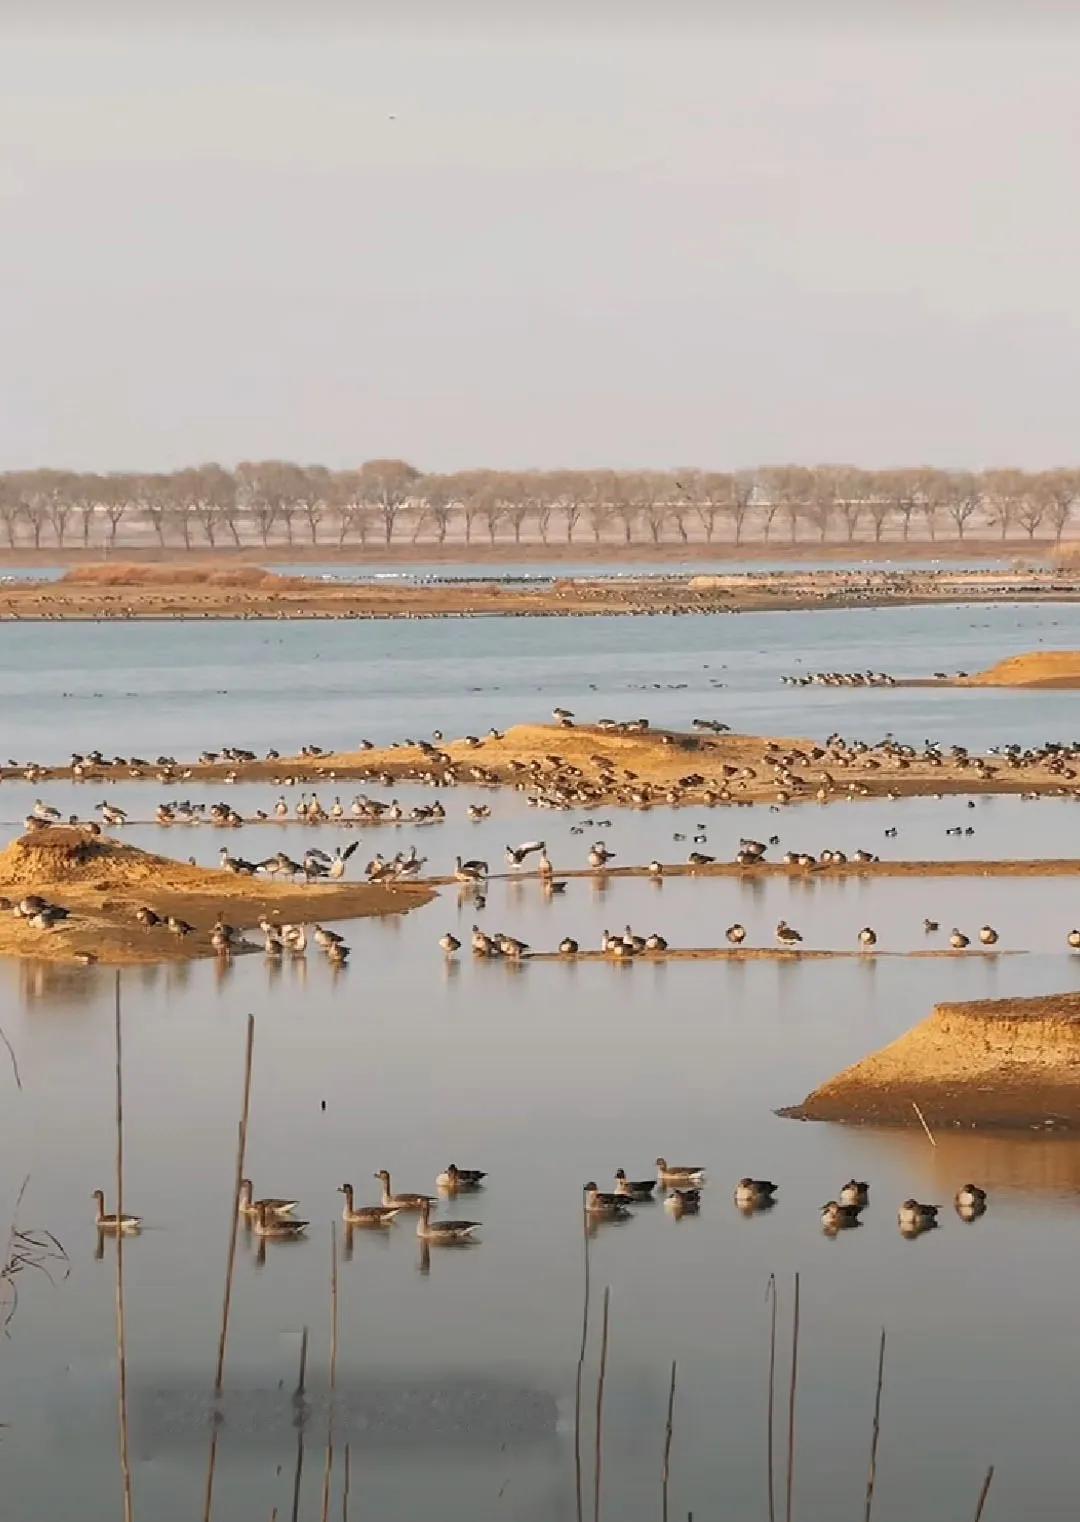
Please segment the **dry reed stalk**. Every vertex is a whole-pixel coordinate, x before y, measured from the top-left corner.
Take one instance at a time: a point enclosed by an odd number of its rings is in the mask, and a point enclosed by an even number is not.
[[[291,1522],[298,1522],[301,1485],[304,1461],[304,1431],[306,1416],[304,1401],[309,1332],[306,1324],[302,1330],[299,1373],[297,1386],[292,1400],[296,1409],[297,1445],[291,1518]]]
[[[344,1467],[342,1501],[342,1522],[349,1522],[349,1509],[351,1474],[351,1456],[350,1445],[346,1442],[344,1452]]]
[[[124,1294],[123,1174],[124,1170],[123,1135],[122,1024],[120,973],[115,975],[115,1113],[116,1135],[116,1332],[118,1375],[119,1454],[123,1491],[123,1522],[132,1522],[134,1514],[132,1481],[129,1452],[127,1380],[126,1329]]]
[[[582,1220],[584,1255],[584,1287],[582,1331],[576,1375],[574,1437],[576,1497],[576,1522],[583,1522],[582,1469],[581,1438],[583,1372],[587,1346],[590,1293],[590,1274],[588,1217],[583,1195]]]
[[[912,1099],[911,1103],[932,1146],[936,1149],[936,1141],[920,1108],[916,1102]]]
[[[883,1382],[883,1376],[886,1335],[884,1327],[881,1331],[871,1446],[865,1503],[864,1522],[871,1522],[871,1517],[876,1476],[878,1446],[880,1431],[880,1417]]]
[[[789,1396],[785,1522],[792,1522],[792,1516],[795,1440],[795,1417],[798,1371],[798,1359],[800,1320],[800,1276],[797,1271],[794,1276],[791,1370]]]
[[[770,1274],[765,1297],[771,1301],[767,1407],[767,1478],[769,1522],[775,1522],[775,1460],[774,1453],[775,1431],[775,1379],[778,1300],[775,1274]]]
[[[603,1305],[601,1349],[597,1388],[596,1411],[594,1486],[594,1522],[599,1522],[601,1511],[603,1404],[605,1391],[608,1344],[610,1287],[605,1287]]]
[[[676,1361],[672,1360],[666,1423],[662,1470],[662,1522],[668,1522],[668,1493],[670,1473],[670,1456],[673,1433],[673,1420],[676,1380]]]
[[[331,1263],[330,1268],[330,1310],[331,1314],[329,1360],[329,1390],[330,1398],[328,1416],[327,1441],[322,1500],[322,1522],[328,1522],[331,1494],[331,1485],[333,1465],[333,1454],[338,1330],[338,1293],[336,1247],[336,1222],[331,1221],[330,1238]]]
[[[0,1040],[8,1052],[13,1072],[16,1088],[21,1091],[22,1085],[20,1072],[15,1052],[5,1032],[0,1027]]]
[[[979,1497],[975,1514],[974,1522],[980,1522],[983,1512],[994,1473],[994,1467],[992,1464],[988,1469]]]

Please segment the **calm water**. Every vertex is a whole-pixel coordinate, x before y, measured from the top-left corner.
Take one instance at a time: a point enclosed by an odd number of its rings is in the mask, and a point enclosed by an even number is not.
[[[571,881],[565,895],[545,900],[535,882],[494,882],[483,913],[452,889],[410,916],[348,924],[354,962],[337,976],[319,954],[272,969],[259,957],[125,972],[127,1201],[148,1227],[125,1251],[137,1516],[168,1522],[201,1515],[208,1389],[220,1312],[246,1012],[258,1020],[250,1164],[258,1191],[300,1196],[308,1241],[240,1247],[215,1515],[227,1519],[291,1515],[296,1439],[292,1399],[302,1326],[312,1328],[302,1516],[320,1514],[330,1229],[346,1178],[369,1200],[381,1165],[406,1189],[426,1188],[449,1159],[490,1170],[490,1187],[453,1208],[484,1223],[478,1246],[422,1255],[407,1218],[385,1235],[358,1234],[340,1268],[338,1456],[351,1443],[354,1517],[574,1518],[572,1413],[583,1283],[577,1192],[587,1177],[646,1176],[656,1154],[708,1164],[713,1182],[700,1217],[676,1223],[658,1206],[590,1241],[593,1304],[585,1408],[593,1410],[600,1294],[611,1286],[612,1330],[605,1429],[605,1515],[633,1522],[656,1517],[669,1361],[678,1359],[672,1516],[763,1518],[768,1275],[779,1276],[785,1337],[793,1271],[803,1278],[797,1517],[824,1522],[860,1509],[880,1326],[889,1331],[877,1518],[937,1522],[972,1514],[986,1464],[998,1466],[987,1517],[1073,1517],[1078,1476],[1072,1434],[1080,1314],[1071,1281],[1080,1242],[1080,1140],[944,1134],[933,1151],[922,1136],[794,1124],[772,1112],[921,1018],[935,1001],[1080,988],[1080,962],[1063,948],[1080,908],[1071,879],[947,881]],[[786,689],[777,677],[796,666],[911,670],[980,665],[1027,647],[1078,644],[1080,609],[983,608],[673,620],[459,622],[385,625],[4,626],[5,750],[58,758],[74,745],[191,753],[204,744],[336,744],[543,716],[554,703],[684,722],[703,711],[744,728],[999,740],[1080,733],[1073,695]],[[117,1516],[112,1246],[97,1260],[88,1191],[113,1177],[111,975],[106,970],[0,962],[0,1021],[19,1057],[24,1089],[16,1095],[0,1060],[0,1213],[29,1173],[23,1221],[51,1227],[71,1252],[71,1276],[55,1288],[28,1274],[0,1366],[5,1522]],[[360,856],[417,845],[438,872],[460,851],[499,861],[503,844],[544,834],[557,866],[579,865],[598,833],[627,861],[684,858],[700,817],[710,852],[729,855],[739,833],[780,833],[783,847],[862,846],[901,857],[1068,853],[1079,816],[1066,800],[910,800],[785,810],[608,812],[578,836],[576,815],[536,815],[512,794],[489,795],[493,820],[469,826],[463,787],[448,793],[446,825],[363,830]],[[817,946],[849,948],[866,922],[889,950],[924,946],[923,916],[969,929],[994,922],[1011,957],[772,964],[446,964],[437,937],[480,921],[549,948],[568,932],[593,945],[604,926],[662,930],[674,944],[715,944],[736,917],[763,943],[781,915]],[[943,1203],[970,1177],[992,1191],[987,1217],[907,1242],[895,1230],[895,1203],[910,1194]],[[818,1230],[817,1209],[851,1174],[872,1180],[872,1206],[861,1229],[829,1241]],[[340,841],[341,833],[264,825],[223,837],[245,855]],[[214,860],[217,832],[132,824],[129,839],[172,854]],[[780,1181],[780,1204],[747,1220],[731,1204],[732,1182],[746,1172]],[[0,787],[5,839],[39,789]],[[145,821],[158,791],[127,783],[109,793]],[[86,812],[99,794],[74,784],[45,790],[58,807]],[[241,786],[227,794],[239,809],[270,806],[273,789]]]

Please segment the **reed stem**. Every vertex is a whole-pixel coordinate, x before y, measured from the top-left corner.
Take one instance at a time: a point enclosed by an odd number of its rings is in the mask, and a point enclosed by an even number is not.
[[[309,1333],[306,1324],[302,1330],[299,1373],[297,1386],[294,1392],[293,1401],[296,1409],[297,1447],[294,1475],[294,1483],[291,1522],[298,1522],[301,1486],[304,1461],[304,1436],[306,1417],[304,1402]]]
[[[338,1293],[336,1247],[336,1222],[331,1221],[330,1238],[330,1314],[329,1381],[330,1398],[329,1402],[326,1455],[324,1471],[322,1503],[322,1522],[328,1522],[331,1494],[331,1485],[334,1456],[334,1432],[338,1323]]]
[[[603,1408],[606,1378],[606,1370],[608,1346],[610,1287],[605,1287],[603,1303],[601,1348],[597,1387],[595,1446],[594,1487],[594,1522],[600,1522],[601,1508],[602,1464]]]
[[[584,1289],[581,1339],[576,1373],[574,1435],[576,1505],[576,1522],[583,1522],[582,1467],[581,1441],[583,1372],[587,1346],[590,1297],[590,1271],[588,1217],[583,1195],[582,1222],[584,1261]]]
[[[767,1477],[769,1522],[775,1522],[775,1381],[777,1334],[778,1298],[775,1274],[770,1274],[766,1294],[771,1303],[767,1406]]]
[[[116,1154],[116,1325],[118,1381],[119,1456],[123,1489],[123,1522],[132,1522],[134,1514],[132,1481],[129,1453],[126,1334],[124,1283],[123,1178],[124,1173],[121,978],[118,969],[115,978],[115,1092]]]
[[[880,1340],[876,1390],[869,1466],[865,1501],[864,1522],[871,1522],[871,1518],[876,1477],[877,1457],[880,1429],[880,1419],[886,1337],[885,1329],[882,1328]]]
[[[994,1473],[994,1467],[992,1464],[988,1469],[979,1497],[975,1514],[974,1522],[979,1522],[982,1517],[985,1505],[990,1488]]]
[[[223,1386],[224,1369],[239,1222],[239,1210],[242,1180],[244,1171],[250,1105],[255,1021],[253,1015],[249,1014],[247,1020],[243,1093],[237,1150],[226,1276],[214,1388],[215,1396],[219,1396]]]
[[[932,1147],[936,1148],[936,1141],[920,1108],[916,1102],[912,1099],[911,1103],[930,1142]]]
[[[792,1515],[795,1445],[795,1423],[800,1323],[800,1276],[797,1271],[794,1276],[791,1370],[789,1395],[785,1522],[792,1522]]]
[[[662,1468],[662,1522],[668,1522],[668,1495],[670,1472],[670,1457],[673,1433],[673,1419],[677,1368],[676,1361],[672,1360]]]
[[[346,1442],[344,1452],[344,1467],[342,1501],[342,1522],[349,1522],[349,1510],[351,1475],[351,1454],[350,1445]]]

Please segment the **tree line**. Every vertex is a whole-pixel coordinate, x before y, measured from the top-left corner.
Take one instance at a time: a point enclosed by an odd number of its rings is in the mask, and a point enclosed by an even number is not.
[[[804,540],[956,537],[979,527],[1004,539],[1020,531],[1032,541],[1040,530],[1059,542],[1080,498],[1080,469],[1062,468],[1038,472],[1007,469],[973,472],[922,467],[869,471],[850,466],[771,466],[732,472],[688,468],[672,471],[563,470],[424,473],[404,460],[378,459],[344,471],[280,461],[241,462],[232,471],[214,463],[165,473],[88,473],[43,469],[0,473],[0,525],[9,545],[117,543],[124,525],[152,533],[159,544],[217,547],[253,542],[392,544],[405,538],[442,544],[456,534],[467,543],[508,541],[634,543]]]

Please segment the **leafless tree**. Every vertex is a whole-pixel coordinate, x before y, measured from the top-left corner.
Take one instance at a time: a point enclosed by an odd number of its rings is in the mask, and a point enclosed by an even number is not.
[[[386,545],[391,543],[397,521],[410,500],[420,473],[415,467],[400,459],[376,459],[364,463],[360,468],[360,481],[365,500],[381,514]]]
[[[731,495],[727,510],[732,522],[735,544],[741,544],[745,523],[753,507],[756,487],[754,472],[750,471],[740,471],[732,475],[731,482]]]
[[[1080,471],[1061,468],[1039,474],[1036,487],[1046,504],[1046,515],[1054,531],[1055,543],[1059,543],[1080,494]]]
[[[1005,540],[1011,525],[1017,519],[1028,492],[1029,483],[1025,473],[1017,469],[1008,468],[984,471],[977,479],[981,505],[988,524],[999,528],[1001,540]]]
[[[946,512],[955,524],[958,539],[963,539],[966,525],[979,509],[981,501],[980,487],[977,477],[970,472],[959,471],[948,473],[945,485],[946,497]]]
[[[186,472],[179,472],[172,476],[164,474],[143,474],[131,478],[130,490],[132,503],[155,531],[160,547],[164,547],[166,542],[166,528],[174,512],[178,493],[183,490],[182,482]]]
[[[21,493],[13,472],[0,476],[0,521],[4,526],[9,546],[14,549],[17,544],[17,529],[22,510]]]
[[[437,542],[441,545],[445,542],[451,520],[458,504],[454,478],[448,475],[430,474],[421,478],[416,484],[415,493],[417,498],[423,505],[423,511],[418,517],[418,526],[427,517],[433,525]]]
[[[589,484],[589,498],[586,509],[595,544],[599,544],[603,533],[610,523],[614,515],[614,496],[617,489],[613,472],[603,470],[591,473]]]

